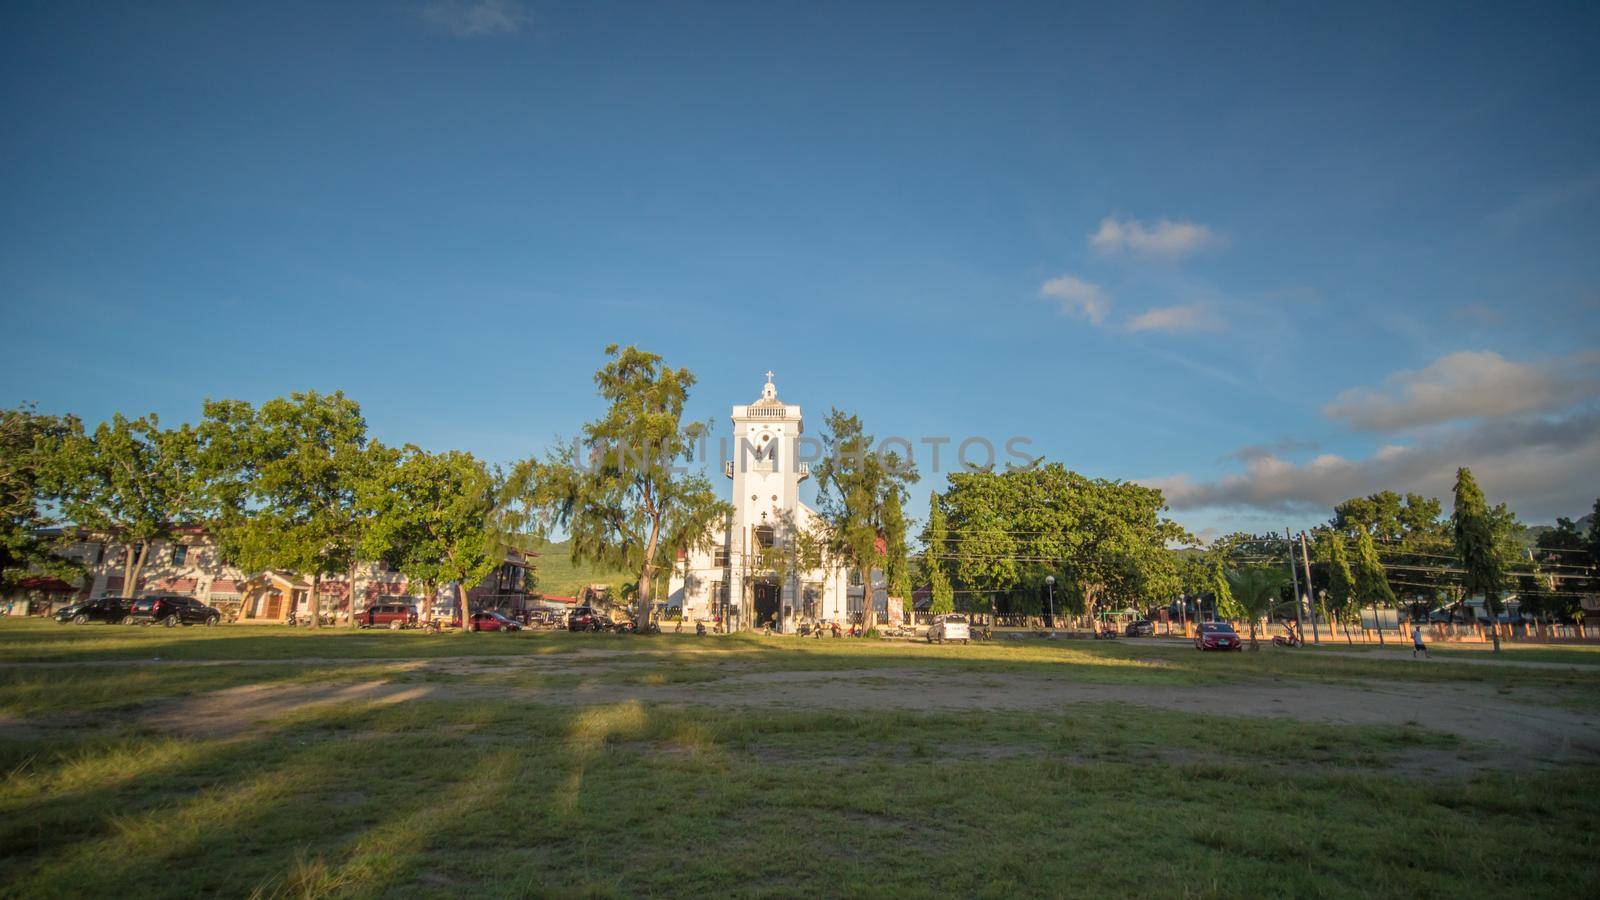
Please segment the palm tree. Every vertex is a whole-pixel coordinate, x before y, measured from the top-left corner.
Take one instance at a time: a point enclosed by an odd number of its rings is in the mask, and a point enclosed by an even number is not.
[[[1225,574],[1235,604],[1249,618],[1251,650],[1259,650],[1257,631],[1257,621],[1266,617],[1280,600],[1280,591],[1287,578],[1283,572],[1275,568],[1252,566],[1238,569],[1231,569]]]

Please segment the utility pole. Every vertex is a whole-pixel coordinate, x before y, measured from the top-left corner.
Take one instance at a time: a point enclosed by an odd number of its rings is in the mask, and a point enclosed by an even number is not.
[[[1294,540],[1290,531],[1286,528],[1285,532],[1288,554],[1288,561],[1296,603],[1296,626],[1303,641],[1303,627],[1299,583],[1299,579],[1293,557],[1294,553]]]
[[[1300,535],[1300,541],[1305,578],[1305,603],[1310,611],[1314,642],[1320,645],[1320,636],[1316,614],[1316,608],[1312,603],[1312,578],[1309,563],[1309,553],[1306,541],[1306,534],[1303,529]]]

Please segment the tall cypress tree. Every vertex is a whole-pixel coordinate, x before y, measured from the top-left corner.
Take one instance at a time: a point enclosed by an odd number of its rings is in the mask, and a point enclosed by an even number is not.
[[[1502,607],[1500,595],[1506,578],[1506,558],[1499,532],[1505,527],[1506,519],[1491,512],[1484,495],[1468,468],[1462,467],[1458,471],[1454,489],[1455,503],[1452,519],[1456,552],[1464,567],[1463,588],[1466,597],[1478,592],[1483,595],[1485,608],[1491,618],[1490,629],[1495,651],[1499,652],[1498,617]]]
[[[1357,527],[1356,555],[1354,576],[1356,594],[1374,608],[1374,622],[1382,644],[1383,632],[1377,611],[1379,606],[1392,606],[1397,600],[1388,582],[1386,572],[1378,556],[1372,536],[1365,528]]]
[[[924,564],[930,581],[931,597],[930,613],[936,615],[948,614],[954,611],[953,590],[942,559],[948,545],[946,518],[937,492],[930,492],[930,507],[924,558]]]
[[[1351,569],[1343,535],[1329,529],[1318,537],[1319,548],[1328,573],[1328,596],[1336,616],[1346,620],[1356,601],[1355,580]],[[1347,643],[1351,641],[1347,627],[1346,631]]]
[[[899,492],[890,492],[885,501],[884,514],[884,534],[886,546],[885,561],[885,575],[890,603],[897,597],[900,601],[904,612],[908,618],[913,610],[912,587],[907,555],[906,540],[907,525]]]

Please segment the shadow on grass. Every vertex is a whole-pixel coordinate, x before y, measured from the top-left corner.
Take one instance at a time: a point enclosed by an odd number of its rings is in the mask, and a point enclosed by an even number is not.
[[[1554,777],[1411,780],[1376,775],[1408,754],[1456,751],[1450,740],[1409,729],[1358,729],[1085,706],[1060,715],[976,715],[666,708],[630,703],[561,709],[500,699],[303,709],[237,739],[185,741],[120,731],[31,748],[37,758],[4,781],[0,893],[11,895],[326,895],[595,893],[676,895],[746,893],[1164,893],[1181,884],[1220,891],[1265,884],[1285,893],[1473,894],[1538,887],[1556,894],[1591,895],[1598,876],[1584,854],[1598,817],[1589,798],[1600,785],[1595,769],[1573,769]]]

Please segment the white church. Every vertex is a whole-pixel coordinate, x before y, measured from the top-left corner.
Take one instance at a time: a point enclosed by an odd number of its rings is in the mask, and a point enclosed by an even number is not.
[[[809,478],[809,464],[800,458],[799,443],[804,428],[801,407],[779,401],[770,370],[759,401],[732,407],[731,459],[723,460],[723,473],[730,481],[732,514],[722,531],[709,536],[710,547],[693,549],[677,559],[668,588],[668,606],[681,608],[684,618],[729,631],[770,630],[791,633],[802,623],[835,623],[844,628],[859,620],[867,592],[854,571],[825,562],[825,568],[798,572],[795,565],[768,566],[775,555],[792,561],[794,533],[811,527],[816,513],[799,499],[800,485]],[[897,622],[901,617],[900,603],[888,604],[882,571],[873,570],[871,593],[880,621]]]

